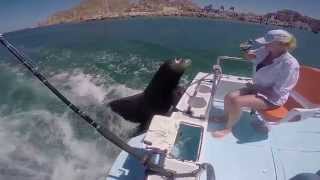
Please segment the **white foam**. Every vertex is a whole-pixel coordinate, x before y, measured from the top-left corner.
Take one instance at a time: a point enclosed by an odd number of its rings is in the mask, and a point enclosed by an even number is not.
[[[81,74],[79,74],[75,76],[71,76],[69,80],[70,82],[70,86],[72,87],[71,92],[81,97],[90,96],[92,96],[93,99],[99,101],[97,102],[102,103],[106,94],[106,92],[104,88],[100,86],[98,86],[93,83],[92,82],[93,77],[89,75]]]
[[[122,97],[132,95],[141,91],[129,88],[124,85],[118,84],[112,84],[111,81],[107,88],[106,81],[111,78],[106,77],[105,79],[98,75],[85,74],[80,70],[75,70],[71,73],[65,72],[54,75],[50,80],[59,87],[66,89],[65,92],[68,93],[68,97],[80,104],[100,104],[100,105],[104,103],[106,97],[113,99],[113,97]]]
[[[40,92],[45,96],[36,101],[38,105],[31,104],[28,109],[22,111],[18,108],[8,114],[2,113],[8,109],[8,105],[0,105],[0,170],[5,173],[0,174],[0,179],[4,179],[9,180],[13,179],[40,180],[44,179],[57,180],[65,179],[72,180],[104,179],[119,149],[112,145],[101,137],[89,126],[84,122],[73,115],[65,108],[65,112],[58,113],[53,110],[44,108],[48,102],[42,102],[40,100],[52,102],[52,96],[48,97],[48,91],[36,80],[24,76],[16,75],[14,80],[22,87],[12,87],[15,88],[20,88],[25,86],[35,93],[38,98]],[[87,74],[78,69],[71,72],[64,72],[54,75],[50,80],[60,90],[77,105],[88,107],[93,105],[93,109],[89,113],[95,120],[96,118],[112,131],[124,138],[136,125],[125,121],[105,106],[108,101],[137,93],[140,91],[128,88],[124,85],[111,83],[109,79],[100,75]],[[94,116],[102,111],[103,117]],[[83,137],[76,135],[80,133]]]
[[[69,89],[69,94],[74,97],[82,98],[86,98],[86,100],[90,100],[92,102],[96,101],[96,102],[101,104],[103,101],[106,95],[106,91],[103,86],[96,85],[94,81],[95,81],[94,77],[93,76],[89,74],[85,74],[79,71],[77,71],[70,74],[65,72],[54,76],[50,79],[58,83],[62,83],[65,87]]]
[[[110,168],[111,162],[116,157],[110,157],[110,152],[114,152],[113,146],[105,145],[105,150],[99,149],[98,141],[77,138],[68,118],[67,114],[59,115],[50,113],[49,111],[39,110],[35,110],[27,112],[20,113],[0,117],[0,144],[1,148],[0,153],[0,159],[2,163],[9,165],[9,168],[22,176],[26,175],[30,176],[34,179],[40,179],[44,177],[50,177],[51,180],[58,180],[65,179],[74,180],[101,179],[106,176],[108,168]],[[17,134],[11,133],[15,131],[22,131],[24,128],[30,131],[22,132]],[[9,177],[9,174],[6,179],[13,179],[18,177]],[[0,164],[0,169],[3,168],[4,164]],[[48,147],[44,146],[40,143],[45,143]],[[59,150],[59,152],[51,151],[55,149]],[[24,122],[29,120],[29,124]],[[46,131],[50,132],[49,135]]]

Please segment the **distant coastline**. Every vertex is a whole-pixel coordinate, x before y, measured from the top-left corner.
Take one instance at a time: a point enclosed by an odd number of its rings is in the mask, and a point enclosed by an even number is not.
[[[59,24],[81,22],[108,19],[113,19],[135,17],[164,17],[168,16],[187,17],[193,17],[215,19],[228,20],[258,24],[272,25],[282,27],[296,28],[316,33],[320,33],[320,20],[315,19],[307,16],[304,16],[295,11],[289,10],[282,10],[272,13],[261,15],[250,13],[237,12],[235,7],[226,8],[222,6],[215,8],[212,4],[204,7],[199,7],[190,0],[176,0],[172,1],[164,0],[141,0],[137,3],[130,3],[126,0],[85,0],[75,7],[68,10],[57,12],[44,21],[39,23],[37,27]]]

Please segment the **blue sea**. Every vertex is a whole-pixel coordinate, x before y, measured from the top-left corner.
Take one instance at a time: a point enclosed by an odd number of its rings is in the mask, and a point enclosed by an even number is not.
[[[127,122],[110,110],[106,104],[112,100],[142,92],[161,64],[166,60],[178,57],[188,58],[192,60],[192,66],[187,70],[182,78],[181,83],[186,85],[199,71],[210,72],[217,57],[221,55],[240,56],[239,46],[241,42],[261,36],[267,31],[278,27],[199,18],[164,17],[150,18],[135,18],[93,21],[74,24],[64,24],[48,27],[44,27],[8,33],[4,36],[19,49],[30,57],[44,75],[68,98],[87,112],[91,117],[104,125],[125,140],[137,125]],[[0,53],[0,179],[11,180],[59,180],[63,179],[74,180],[98,180],[104,178],[120,150],[105,140],[54,96],[1,46]],[[305,31],[294,29],[287,29],[298,38],[298,48],[292,53],[302,65],[320,67],[319,53],[320,41],[320,35]],[[223,69],[225,73],[249,75],[250,71],[246,65],[227,63]]]

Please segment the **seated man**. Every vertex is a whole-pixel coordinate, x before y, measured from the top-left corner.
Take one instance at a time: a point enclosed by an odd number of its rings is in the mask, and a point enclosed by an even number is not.
[[[224,103],[224,117],[214,117],[214,121],[226,121],[225,129],[213,132],[213,137],[223,137],[231,132],[232,128],[240,118],[241,108],[244,107],[252,108],[258,110],[265,110],[277,108],[282,105],[287,101],[290,92],[294,87],[298,80],[300,67],[298,61],[288,52],[293,50],[296,46],[296,40],[294,36],[286,31],[282,30],[273,30],[268,32],[265,36],[255,40],[259,43],[263,45],[261,48],[246,52],[245,56],[248,60],[252,60],[256,66],[256,72],[254,73],[253,80],[254,84],[248,84],[247,87],[229,93],[225,96]]]

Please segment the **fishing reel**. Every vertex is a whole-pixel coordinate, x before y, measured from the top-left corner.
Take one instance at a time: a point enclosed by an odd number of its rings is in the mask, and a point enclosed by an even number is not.
[[[240,43],[240,50],[244,52],[248,51],[248,50],[252,49],[252,48],[254,45],[254,40],[250,39],[251,40],[248,40],[244,42]]]

